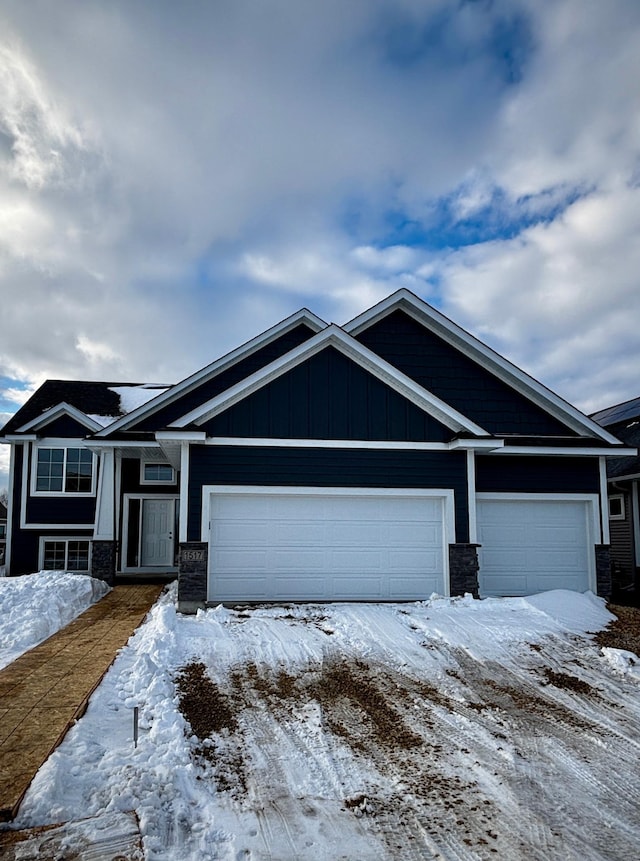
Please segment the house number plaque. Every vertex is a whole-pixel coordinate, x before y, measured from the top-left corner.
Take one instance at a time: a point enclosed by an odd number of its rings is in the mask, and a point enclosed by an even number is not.
[[[187,549],[183,550],[181,555],[182,561],[191,562],[200,562],[205,561],[204,553],[204,549]]]

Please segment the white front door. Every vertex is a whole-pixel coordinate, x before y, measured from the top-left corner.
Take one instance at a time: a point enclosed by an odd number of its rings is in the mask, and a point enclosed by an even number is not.
[[[175,503],[174,499],[157,499],[147,498],[142,501],[141,566],[170,567],[174,565],[174,525]]]

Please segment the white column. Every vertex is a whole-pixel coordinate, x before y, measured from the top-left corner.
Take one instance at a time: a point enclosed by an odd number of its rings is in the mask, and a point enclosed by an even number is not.
[[[607,477],[606,470],[606,458],[602,455],[599,459],[600,487],[600,507],[601,517],[602,545],[610,545],[609,514]]]
[[[179,514],[179,542],[184,544],[187,540],[188,495],[189,477],[189,443],[184,441],[181,444],[180,477],[180,491]]]
[[[468,494],[469,541],[472,545],[477,543],[477,527],[476,504],[476,485],[475,462],[475,452],[471,449],[467,451],[467,472]]]
[[[115,540],[115,483],[114,452],[112,448],[101,449],[99,454],[100,462],[99,478],[96,503],[96,513],[94,539],[110,541]]]

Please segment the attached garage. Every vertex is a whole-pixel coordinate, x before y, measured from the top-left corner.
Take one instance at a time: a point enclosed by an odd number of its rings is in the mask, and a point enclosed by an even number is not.
[[[477,502],[477,518],[479,550],[479,584],[481,597],[527,595],[554,589],[566,589],[580,591],[595,590],[594,551],[594,537],[597,527],[597,498],[585,495],[581,498],[566,498],[524,494],[512,496],[481,494]]]
[[[281,600],[412,600],[428,598],[433,592],[448,594],[447,547],[453,533],[453,492],[391,489],[227,487],[206,487],[202,517],[210,529],[208,601]]]

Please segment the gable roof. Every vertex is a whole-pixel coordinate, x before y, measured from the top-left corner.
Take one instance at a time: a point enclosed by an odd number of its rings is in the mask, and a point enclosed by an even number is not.
[[[556,394],[411,292],[403,288],[391,295],[343,326],[344,330],[355,337],[393,312],[401,310],[472,360],[480,363],[498,378],[516,390],[570,428],[582,435],[595,436],[611,444],[619,444],[619,440],[595,422]]]
[[[97,434],[98,437],[107,436],[113,432],[127,430],[139,422],[143,418],[152,414],[212,379],[226,370],[300,325],[304,324],[317,333],[326,327],[327,323],[307,309],[303,308],[234,350],[224,355],[207,366],[181,381],[145,404],[127,414]]]
[[[474,436],[490,436],[484,429],[431,393],[349,335],[336,325],[332,323],[315,336],[284,355],[170,424],[171,428],[181,429],[194,424],[202,424],[287,372],[329,346],[333,347],[443,424],[455,432],[465,432]]]
[[[62,416],[66,415],[85,427],[90,432],[95,432],[103,427],[100,423],[72,405],[62,402],[47,410],[37,417],[33,419],[17,429],[17,433],[24,433],[40,429],[44,427]]]

